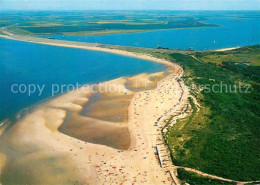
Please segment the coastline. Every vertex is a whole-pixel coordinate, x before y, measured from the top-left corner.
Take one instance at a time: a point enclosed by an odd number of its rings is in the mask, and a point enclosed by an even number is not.
[[[98,44],[84,43],[79,43],[71,41],[62,41],[45,39],[33,40],[34,37],[23,39],[15,38],[8,36],[0,36],[4,38],[27,42],[63,47],[67,47],[105,52],[132,57],[159,63],[175,69],[161,79],[155,89],[144,90],[133,92],[126,88],[125,76],[110,81],[106,81],[101,84],[114,82],[127,93],[131,94],[131,99],[128,103],[128,118],[127,123],[114,123],[89,117],[88,118],[78,117],[79,113],[83,107],[89,100],[91,93],[82,92],[78,93],[75,91],[62,95],[39,107],[31,113],[24,117],[15,127],[12,135],[18,135],[18,138],[7,138],[7,143],[16,147],[20,148],[20,144],[28,142],[28,138],[24,135],[27,132],[33,133],[32,137],[34,141],[29,143],[28,149],[37,142],[42,145],[40,151],[45,152],[52,152],[48,157],[60,155],[68,161],[69,165],[61,166],[65,169],[70,168],[72,164],[77,169],[72,172],[64,170],[71,175],[67,177],[62,175],[64,179],[79,179],[79,182],[94,184],[115,183],[130,183],[156,184],[160,183],[169,184],[173,181],[178,182],[176,179],[176,171],[169,171],[170,173],[166,174],[167,169],[162,168],[158,162],[158,156],[154,154],[157,144],[161,145],[162,141],[160,129],[154,125],[158,120],[163,121],[167,119],[167,112],[177,105],[177,111],[181,111],[180,108],[187,104],[188,90],[182,95],[181,90],[178,86],[177,76],[180,75],[178,71],[183,69],[178,65],[174,64],[164,59],[160,59],[149,55],[131,52],[117,49],[103,48]],[[112,142],[116,142],[118,138],[127,137],[125,133],[129,132],[130,144],[126,144],[126,148],[119,148],[91,140],[90,142],[83,131],[90,128],[83,126],[78,126],[84,123],[94,123],[98,125],[91,128],[94,133],[107,126],[110,130],[106,133],[106,138],[114,137]],[[69,112],[78,125],[74,125],[64,130],[60,130]],[[140,74],[129,78],[142,80],[153,74]],[[53,184],[52,171],[48,180],[41,179],[46,184]],[[3,158],[4,163],[9,163],[4,154],[0,152],[0,158]],[[213,51],[225,51],[237,49],[237,47],[232,48],[225,48]],[[168,167],[172,165],[170,160],[163,163]],[[30,122],[39,124],[32,128]],[[123,128],[124,132],[119,131],[116,135],[114,130],[121,130]],[[5,164],[0,164],[0,173]],[[178,104],[179,97],[184,100]],[[132,159],[138,162],[127,161],[128,159]],[[41,129],[44,133],[36,133]],[[104,140],[103,131],[100,136]],[[169,152],[161,152],[167,156]],[[175,90],[169,93],[169,89]],[[92,135],[90,131],[87,135]],[[19,137],[22,141],[17,141]],[[20,133],[22,129],[24,133]]]
[[[219,49],[213,50],[214,51],[218,52],[229,51],[241,48],[238,46],[236,47],[232,47]]]
[[[167,66],[171,65],[170,62],[153,57],[146,54],[143,54],[126,51],[124,50],[101,47],[104,44],[93,43],[81,42],[71,41],[51,39],[43,38],[32,36],[26,37],[28,36],[22,36],[16,35],[5,31],[6,35],[0,35],[0,37],[7,39],[15,40],[18,41],[27,42],[46,45],[62,47],[67,47],[74,48],[83,49],[95,51],[105,52],[120,55],[137,58],[163,64]],[[235,47],[222,48],[218,49],[208,50],[209,51],[221,52],[234,50],[240,48],[240,45]]]
[[[102,44],[87,43],[83,43],[71,41],[55,40],[48,39],[44,38],[32,37],[20,36],[12,34],[12,36],[6,35],[0,35],[0,37],[7,39],[15,40],[17,41],[28,42],[37,44],[41,44],[53,46],[64,47],[74,48],[90,50],[94,51],[105,52],[130,57],[137,58],[154,62],[166,65],[167,66],[172,66],[172,63],[166,60],[153,57],[146,54],[143,54],[126,51],[117,49],[106,48],[100,47]]]
[[[51,162],[47,162],[43,167],[30,172],[36,177],[44,176],[40,180],[45,184],[62,183],[73,180],[86,184],[122,183],[153,184],[163,183],[170,184],[172,180],[170,174],[166,174],[164,169],[159,166],[157,156],[154,154],[156,145],[159,141],[160,129],[154,125],[158,118],[173,107],[178,101],[181,95],[181,91],[178,85],[177,76],[182,67],[163,59],[159,59],[145,54],[138,54],[131,52],[116,49],[102,48],[97,45],[86,46],[78,45],[74,43],[49,43],[45,41],[37,42],[30,40],[23,40],[21,41],[65,47],[70,47],[105,52],[143,59],[163,64],[168,66],[169,74],[165,76],[162,74],[140,74],[135,76],[129,77],[128,81],[140,80],[141,82],[148,81],[154,75],[160,77],[155,82],[148,83],[151,89],[134,92],[126,88],[127,80],[123,77],[109,81],[104,82],[101,84],[116,84],[123,91],[118,94],[106,94],[106,96],[120,97],[126,94],[131,95],[131,100],[127,103],[127,122],[123,123],[116,123],[89,117],[80,116],[79,113],[87,103],[92,94],[81,89],[64,94],[38,107],[16,123],[10,131],[5,135],[1,144],[6,152],[10,146],[15,153],[30,151],[36,155],[22,156],[13,158],[11,157],[4,160],[7,167],[0,170],[6,177],[8,174],[7,170],[11,172],[16,170],[20,173],[19,168],[30,170],[30,166],[33,166],[32,161],[52,158],[55,156],[60,156]],[[128,130],[130,139],[130,143],[127,149],[114,148],[108,145],[97,142],[88,142],[89,136],[94,133],[93,137],[99,136],[102,140],[106,134],[106,138],[114,137],[113,142],[117,142],[119,138],[126,137],[127,130],[123,132],[119,131],[119,135],[115,134],[115,130],[122,130],[120,129]],[[73,134],[60,129],[69,113],[77,124],[72,125],[66,129]],[[46,166],[59,166],[64,169],[64,173],[60,174],[61,178],[57,179],[53,177],[54,171]],[[23,162],[13,166],[13,169],[8,169],[12,161],[23,161]],[[85,141],[84,139],[86,135],[83,131],[90,128],[90,130]],[[1,153],[0,157],[4,159],[10,154]],[[37,154],[33,148],[37,143]],[[93,125],[86,129],[86,123]],[[68,170],[74,165],[74,170]],[[16,156],[13,152],[10,156]],[[1,168],[5,165],[1,163]]]
[[[115,84],[123,91],[115,96],[121,96],[126,93],[132,94],[128,107],[128,120],[126,124],[105,122],[91,118],[87,118],[79,117],[78,113],[82,110],[83,105],[89,101],[91,93],[82,89],[78,91],[73,91],[56,98],[39,107],[30,113],[14,125],[14,126],[3,139],[6,144],[5,148],[12,147],[15,153],[25,152],[29,150],[33,151],[34,146],[37,142],[37,155],[31,155],[13,159],[6,159],[7,168],[12,160],[23,161],[21,166],[16,166],[16,168],[27,166],[32,166],[32,160],[36,159],[41,161],[46,152],[48,153],[47,159],[56,156],[60,156],[62,160],[58,159],[46,164],[52,166],[61,165],[66,173],[62,175],[64,182],[69,179],[76,179],[83,183],[97,184],[122,182],[129,183],[133,183],[156,184],[160,183],[169,184],[171,183],[169,174],[165,174],[165,169],[161,168],[156,157],[154,148],[158,142],[158,138],[160,131],[154,124],[161,115],[175,104],[177,104],[180,94],[180,90],[177,84],[176,76],[179,70],[179,66],[175,66],[174,71],[169,75],[159,81],[159,85],[153,90],[147,90],[136,92],[132,92],[125,88],[126,79],[120,78],[102,83],[102,85],[107,84]],[[102,124],[95,128],[95,134],[99,132],[101,128],[112,127],[123,128],[128,127],[131,140],[130,146],[125,150],[115,148],[101,144],[94,143],[83,141],[59,131],[66,117],[69,110],[76,118],[84,119],[84,124],[88,123]],[[44,179],[40,178],[43,184],[61,183],[62,180],[56,181],[52,174],[52,170],[44,166],[45,172],[37,168],[37,172],[45,174],[47,168],[48,178]],[[147,75],[138,75],[137,79],[145,78],[149,79],[151,74]],[[71,129],[76,128],[77,132],[84,129],[78,125],[76,127],[72,126]],[[70,171],[71,165],[75,166],[75,170]],[[36,176],[41,177],[35,172],[31,172]],[[9,156],[16,156],[13,153]],[[174,89],[169,92],[169,88]],[[118,138],[126,136],[123,135]]]
[[[250,95],[223,93],[214,92],[205,94],[202,88],[189,89],[190,86],[208,84],[215,86],[219,81],[235,87],[237,83],[254,87],[258,79],[257,71],[259,46],[257,31],[260,11],[218,11],[214,12],[200,11],[191,12],[153,11],[148,15],[146,11],[130,12],[131,16],[126,18],[127,13],[115,11],[78,12],[73,10],[68,12],[53,11],[50,16],[48,11],[38,12],[3,12],[3,24],[0,28],[1,56],[3,57],[4,77],[10,75],[10,80],[3,84],[3,92],[8,93],[3,97],[0,124],[0,184],[25,184],[29,185],[68,184],[102,184],[133,185],[172,184],[176,185],[197,183],[214,184],[249,184],[260,183],[258,176],[256,141],[258,137],[255,129],[256,109],[254,98],[258,89],[254,88]],[[95,89],[101,87],[116,87],[120,92],[92,92],[80,87],[72,91],[49,96],[27,107],[33,98],[27,96],[23,99],[11,92],[9,86],[14,85],[15,81],[37,83],[50,80],[52,85],[61,82],[65,85],[72,81],[91,86],[94,82]],[[212,25],[211,29],[206,27],[169,31],[173,29],[152,30],[142,34],[112,33],[114,28],[155,28],[158,21],[162,24],[172,24],[158,27],[173,27],[180,24],[198,26],[202,23]],[[71,37],[67,34],[58,31],[78,31],[86,29],[90,32],[102,36]],[[25,106],[19,114],[8,116],[8,112],[16,110]],[[42,38],[37,32],[55,32]],[[223,111],[223,107],[213,108],[220,103],[229,109]],[[147,85],[135,86],[135,81]],[[140,70],[151,71],[141,74]],[[145,23],[150,25],[138,25]]]
[[[210,28],[221,27],[221,25],[211,24],[207,24],[203,26],[197,26],[199,27],[193,26],[189,27],[177,28],[161,29],[144,30],[129,30],[129,32],[125,31],[127,32],[121,31],[123,32],[114,32],[94,33],[81,34],[77,34],[77,32],[67,32],[61,33],[65,35],[76,36],[89,36],[106,35],[123,34],[129,34],[150,32],[159,31],[175,30],[184,29],[197,29]],[[41,34],[47,36],[52,34]]]

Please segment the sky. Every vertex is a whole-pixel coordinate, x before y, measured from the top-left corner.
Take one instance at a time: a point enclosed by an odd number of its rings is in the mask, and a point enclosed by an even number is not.
[[[260,0],[0,0],[0,10],[260,10]]]

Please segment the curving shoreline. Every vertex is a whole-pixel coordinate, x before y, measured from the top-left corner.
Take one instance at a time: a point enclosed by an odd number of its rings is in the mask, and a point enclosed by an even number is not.
[[[64,181],[57,181],[53,175],[53,170],[43,166],[44,171],[40,168],[36,168],[36,172],[31,173],[39,178],[44,184],[63,183],[69,179],[74,179],[86,184],[100,184],[112,182],[114,183],[129,182],[135,183],[154,184],[168,182],[169,175],[165,173],[165,169],[161,168],[154,154],[154,147],[157,142],[158,128],[154,124],[160,115],[161,115],[179,100],[179,91],[178,89],[165,93],[170,88],[178,88],[175,78],[176,69],[173,73],[162,79],[156,89],[132,93],[133,96],[128,107],[128,121],[126,125],[129,130],[131,141],[130,147],[126,150],[115,149],[108,146],[86,142],[67,135],[60,132],[59,128],[63,123],[66,117],[67,111],[75,112],[76,117],[78,111],[82,110],[82,106],[88,102],[90,94],[84,91],[73,91],[63,95],[39,107],[16,124],[5,136],[1,148],[7,150],[11,147],[13,152],[17,153],[31,151],[29,155],[17,157],[11,157],[6,161],[7,169],[11,161],[24,161],[19,162],[21,166],[15,166],[15,169],[9,169],[10,173],[20,168],[26,168],[29,172],[33,160],[42,161],[42,158],[52,158],[55,156],[61,156],[52,162],[45,164],[53,167],[61,166],[64,170],[64,174],[61,174]],[[131,93],[123,87],[125,82],[124,77],[103,83],[115,83],[123,89],[122,93]],[[44,178],[47,170],[49,179],[42,179],[37,172],[41,172]],[[98,128],[110,127],[110,123],[102,122],[102,126]],[[96,121],[93,119],[85,118],[85,123]],[[17,156],[13,153],[7,152],[6,156]],[[71,165],[75,166],[76,170],[71,171]],[[6,176],[5,167],[2,173]],[[37,145],[37,151],[33,148]],[[81,130],[85,130],[77,126]],[[47,151],[48,155],[45,155]]]
[[[165,173],[165,169],[161,168],[155,154],[155,147],[158,142],[158,128],[154,124],[160,116],[178,102],[181,90],[175,77],[181,67],[166,60],[157,58],[144,54],[138,54],[131,52],[114,49],[102,48],[97,45],[85,45],[80,42],[78,46],[75,42],[58,41],[58,43],[49,42],[49,38],[39,41],[24,38],[19,41],[21,41],[65,47],[69,47],[92,50],[111,53],[148,60],[166,65],[170,73],[166,76],[157,73],[159,81],[149,82],[151,76],[156,74],[143,74],[130,77],[129,80],[140,80],[141,82],[148,81],[152,89],[133,92],[125,88],[126,81],[123,77],[102,83],[103,84],[117,84],[122,90],[122,94],[109,94],[106,96],[123,96],[127,93],[132,96],[130,101],[127,106],[128,118],[127,123],[113,123],[101,121],[96,119],[79,116],[78,113],[89,100],[91,93],[84,91],[83,88],[78,91],[73,91],[56,98],[37,108],[27,115],[21,120],[15,124],[13,128],[6,134],[0,144],[2,149],[0,152],[0,156],[11,156],[5,160],[6,168],[2,163],[0,172],[7,178],[11,172],[15,172],[23,176],[23,172],[18,169],[25,169],[31,172],[31,175],[39,180],[43,184],[63,183],[67,182],[76,181],[85,184],[121,183],[154,184],[171,184],[171,176]],[[77,139],[77,134],[85,135],[84,128],[86,123],[94,125],[87,129],[92,129],[96,127],[92,132],[101,134],[100,129],[107,128],[112,129],[110,135],[113,136],[114,129],[127,128],[130,134],[131,142],[127,150],[122,150],[101,144],[88,142],[81,139]],[[75,119],[82,120],[79,122],[73,122],[69,130],[74,129],[74,135],[70,136],[61,132],[60,128],[68,115],[68,111],[71,112]],[[46,164],[36,170],[30,171],[34,165],[32,161],[37,161],[41,163],[50,158],[54,158],[54,160],[46,162]],[[64,172],[59,175],[63,178],[57,178],[53,176],[56,167],[64,168]],[[27,153],[29,150],[31,154],[17,157],[15,153]],[[121,134],[113,139],[116,140],[126,136]],[[6,38],[18,40],[18,38],[3,36]],[[12,164],[12,161],[17,161],[16,165]],[[155,87],[153,83],[159,83]]]
[[[39,150],[43,152],[49,151],[54,151],[52,155],[61,155],[69,162],[76,166],[77,170],[72,172],[66,171],[66,173],[70,173],[69,178],[76,179],[85,184],[121,183],[128,183],[159,184],[157,183],[171,184],[173,179],[175,180],[174,173],[170,175],[165,173],[165,169],[161,168],[156,157],[154,147],[161,143],[160,133],[153,123],[167,119],[167,112],[172,110],[173,105],[177,107],[177,112],[187,102],[188,90],[183,93],[182,89],[178,89],[178,71],[183,69],[178,65],[176,65],[166,60],[153,57],[149,55],[125,51],[117,49],[103,48],[98,44],[80,43],[69,41],[59,41],[46,39],[34,40],[34,36],[29,39],[22,38],[20,41],[64,47],[69,47],[96,51],[105,52],[148,60],[166,65],[173,70],[166,76],[160,75],[162,78],[157,86],[151,89],[134,92],[126,88],[126,82],[123,77],[109,81],[103,82],[103,84],[115,83],[122,88],[124,93],[131,94],[131,99],[128,105],[128,119],[126,124],[120,123],[116,125],[116,129],[127,128],[129,131],[131,143],[127,150],[121,149],[98,143],[89,142],[81,138],[87,133],[81,132],[88,128],[79,126],[79,124],[96,122],[101,126],[95,128],[94,132],[105,127],[110,127],[114,131],[115,126],[108,122],[102,122],[92,118],[79,118],[78,113],[89,100],[91,94],[84,92],[73,92],[65,94],[38,108],[19,122],[14,131],[13,135],[20,134],[21,140],[6,138],[10,145],[19,145],[28,140],[23,140],[27,131],[35,134],[31,137],[39,144],[45,146]],[[68,111],[72,112],[74,118],[81,119],[75,130],[75,124],[67,130],[73,129],[76,135],[70,134],[60,130],[64,121],[68,115]],[[143,74],[130,77],[132,79],[137,79],[143,82],[147,80],[151,74]],[[238,47],[215,50],[213,51],[225,51],[237,49]],[[40,124],[35,128],[31,128],[30,122],[36,122]],[[49,182],[42,179],[46,185],[53,183],[53,179],[50,177]],[[20,38],[7,36],[0,36],[5,38],[17,40]],[[49,142],[47,145],[44,141],[38,138],[40,136]],[[119,134],[119,138],[126,137],[125,133]],[[43,135],[37,132],[38,128],[43,130]],[[5,156],[0,152],[0,157],[5,161]],[[114,133],[110,131],[107,135],[107,138]],[[113,134],[114,141],[116,141],[117,135]],[[76,137],[80,130],[81,137]],[[65,169],[70,168],[70,165],[65,165]],[[82,167],[86,170],[86,174],[82,171]],[[35,145],[34,141],[28,144]],[[114,96],[121,96],[124,94],[118,94]],[[48,119],[45,117],[53,117],[53,119]],[[171,165],[166,162],[164,166]],[[0,164],[0,174],[2,165],[4,164]],[[169,92],[170,88],[174,92]],[[63,144],[63,148],[58,147]],[[19,130],[25,132],[22,134]],[[166,116],[162,118],[162,114]],[[42,118],[45,123],[42,123]],[[183,101],[178,100],[183,99]],[[58,140],[58,142],[53,141]]]
[[[87,43],[70,41],[56,40],[49,39],[30,36],[22,36],[13,34],[8,32],[3,32],[9,35],[0,35],[0,37],[8,39],[20,41],[33,43],[40,44],[55,46],[64,47],[83,49],[95,51],[106,52],[114,54],[120,55],[137,58],[154,62],[166,65],[167,66],[172,66],[172,63],[166,60],[162,59],[156,58],[152,56],[145,54],[136,53],[123,50],[106,48],[101,47],[100,48],[101,44]]]

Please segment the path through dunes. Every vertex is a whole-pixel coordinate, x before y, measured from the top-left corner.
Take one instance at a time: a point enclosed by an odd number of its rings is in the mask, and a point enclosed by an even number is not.
[[[206,173],[200,171],[195,169],[186,167],[179,166],[175,166],[173,167],[167,167],[166,169],[170,171],[176,171],[178,169],[183,169],[189,172],[195,173],[204,177],[209,177],[207,178],[215,179],[228,182],[234,182],[238,184],[238,185],[242,185],[254,183],[260,183],[260,181],[238,181],[234,180],[221,177]]]

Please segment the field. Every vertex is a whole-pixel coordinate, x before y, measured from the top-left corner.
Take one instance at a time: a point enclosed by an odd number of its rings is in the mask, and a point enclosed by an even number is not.
[[[72,12],[24,12],[20,13],[10,12],[5,12],[1,13],[0,22],[0,27],[7,26],[10,30],[17,29],[24,30],[33,34],[60,34],[83,35],[90,35],[107,34],[122,33],[141,32],[162,29],[175,29],[180,28],[203,27],[209,27],[218,26],[209,24],[203,22],[204,18],[193,16],[180,12],[171,12],[141,11],[76,11]]]

